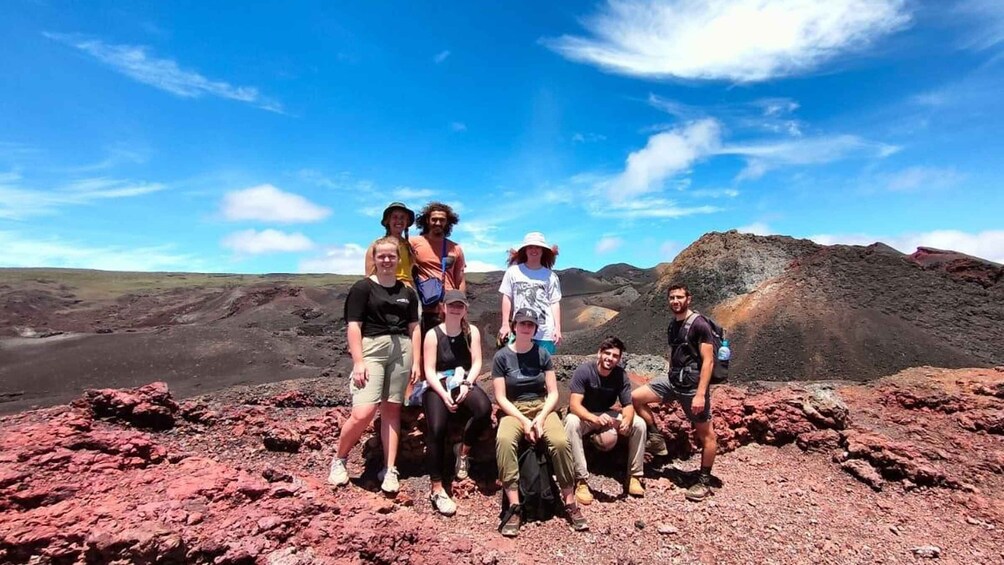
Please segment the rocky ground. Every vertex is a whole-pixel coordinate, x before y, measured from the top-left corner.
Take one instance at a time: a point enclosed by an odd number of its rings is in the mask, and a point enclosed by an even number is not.
[[[471,478],[452,485],[460,510],[453,519],[436,516],[427,500],[428,482],[422,470],[422,416],[408,410],[401,452],[402,492],[390,499],[377,491],[379,440],[371,436],[351,455],[352,484],[334,491],[323,482],[337,435],[346,413],[343,383],[335,379],[313,379],[235,388],[178,403],[161,383],[133,390],[92,390],[70,405],[0,417],[0,563],[543,563],[909,563],[935,559],[943,563],[998,563],[1004,560],[1004,369],[936,369],[921,366],[865,385],[848,383],[754,383],[716,388],[714,398],[720,455],[714,471],[719,484],[712,499],[690,504],[681,496],[696,467],[688,426],[675,409],[656,413],[676,458],[650,460],[646,468],[646,497],[632,500],[621,497],[622,452],[594,459],[592,485],[598,500],[586,509],[590,532],[573,533],[561,519],[529,525],[512,541],[496,532],[499,496],[489,435],[475,449]]]

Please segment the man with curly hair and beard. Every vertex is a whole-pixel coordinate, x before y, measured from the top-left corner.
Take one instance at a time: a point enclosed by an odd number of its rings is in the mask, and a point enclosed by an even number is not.
[[[423,336],[429,329],[442,323],[440,308],[442,297],[446,290],[466,291],[466,284],[464,275],[466,264],[461,246],[448,238],[460,218],[448,204],[434,201],[428,203],[421,211],[416,221],[417,227],[421,230],[420,234],[409,239],[413,251],[414,269],[414,279],[422,299],[423,312],[421,324]]]

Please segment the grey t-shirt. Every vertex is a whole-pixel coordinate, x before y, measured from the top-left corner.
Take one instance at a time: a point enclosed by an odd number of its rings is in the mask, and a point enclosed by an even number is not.
[[[531,349],[525,353],[518,354],[508,346],[502,348],[494,355],[492,374],[493,378],[505,378],[506,398],[511,402],[541,399],[546,396],[546,387],[545,372],[553,369],[553,362],[549,353],[535,343]]]
[[[596,361],[589,361],[576,368],[570,381],[569,388],[570,393],[583,394],[583,406],[587,411],[595,413],[607,411],[619,400],[622,407],[631,406],[631,386],[623,368],[619,366],[615,366],[607,377],[600,377]]]

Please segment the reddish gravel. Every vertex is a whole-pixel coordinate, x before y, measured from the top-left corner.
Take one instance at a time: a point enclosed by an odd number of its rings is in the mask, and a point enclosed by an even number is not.
[[[714,471],[720,485],[712,499],[690,504],[681,496],[697,463],[694,459],[650,461],[646,469],[646,498],[621,498],[622,460],[615,450],[612,463],[593,462],[591,483],[598,500],[585,510],[591,531],[575,534],[561,519],[526,526],[515,540],[504,539],[496,532],[499,495],[492,462],[490,435],[476,450],[471,479],[453,485],[460,510],[453,519],[436,516],[426,499],[428,482],[422,471],[421,418],[408,418],[401,456],[403,490],[392,500],[376,492],[376,465],[364,463],[380,449],[375,437],[353,451],[350,468],[354,483],[334,492],[323,482],[345,409],[317,406],[326,399],[319,382],[285,383],[229,391],[176,406],[160,384],[131,391],[92,392],[73,405],[0,418],[0,562],[263,563],[540,563],[900,563],[926,559],[916,554],[936,551],[942,563],[994,563],[1004,559],[1004,443],[999,427],[1004,371],[919,368],[866,385],[764,384],[716,389],[714,398],[721,453]],[[694,449],[678,412],[658,411],[659,424],[683,458]]]

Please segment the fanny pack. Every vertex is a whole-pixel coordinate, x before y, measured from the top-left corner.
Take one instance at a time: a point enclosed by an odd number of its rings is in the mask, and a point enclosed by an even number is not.
[[[447,256],[446,249],[446,239],[444,235],[442,245],[440,266],[441,266],[440,278],[431,278],[423,280],[419,278],[418,274],[417,265],[412,269],[414,270],[413,277],[416,283],[416,291],[423,306],[431,306],[437,304],[443,299],[445,292],[445,269]]]

